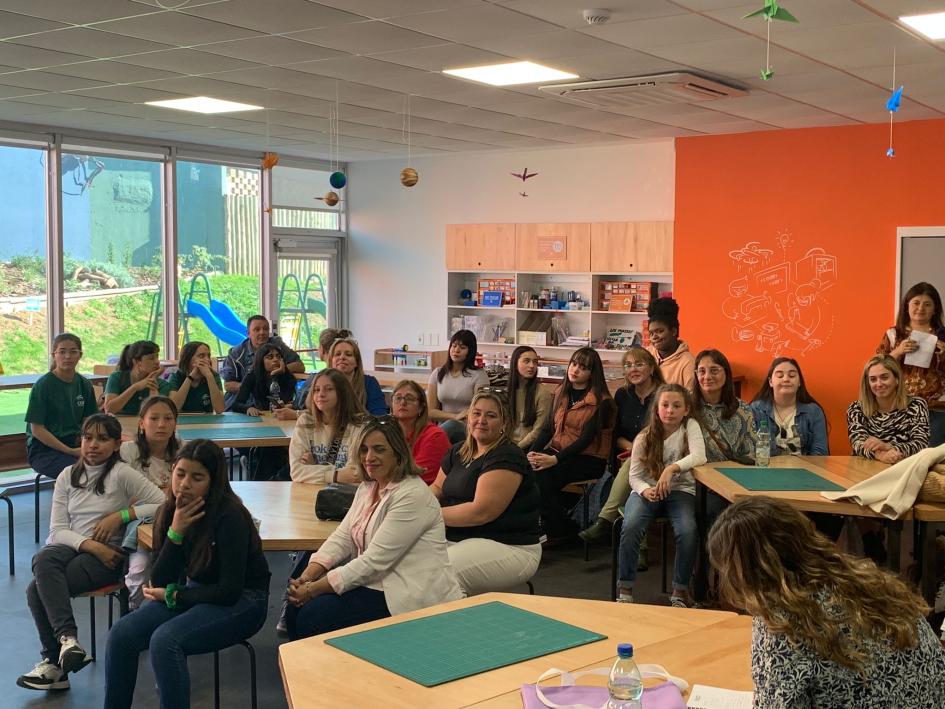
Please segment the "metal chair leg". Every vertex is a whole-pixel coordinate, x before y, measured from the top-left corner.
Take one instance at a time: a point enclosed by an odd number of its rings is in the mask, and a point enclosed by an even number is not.
[[[8,537],[9,575],[15,575],[15,556],[14,533],[14,514],[12,501],[9,497],[5,496],[1,499],[5,501],[8,507]]]
[[[526,582],[526,584],[528,589],[529,595],[534,595],[534,592],[535,593],[533,584],[530,580]]]
[[[257,709],[257,688],[256,665],[256,655],[253,646],[247,641],[242,641],[241,644],[248,650],[250,661],[251,683],[251,705],[252,709]]]
[[[40,540],[40,481],[42,477],[42,474],[37,474],[34,481],[34,542],[38,544]]]
[[[587,529],[589,525],[589,491],[592,486],[585,484],[583,487],[583,493],[582,497],[583,501],[582,516],[582,529]],[[589,543],[584,540],[584,560],[586,563],[589,559]]]
[[[252,709],[257,709],[258,704],[257,689],[257,679],[256,656],[255,650],[249,641],[244,640],[237,643],[246,649],[249,655],[250,665],[251,687],[251,703]],[[219,709],[220,705],[219,658],[219,651],[214,651],[214,708]]]
[[[214,667],[214,709],[220,709],[220,691],[219,668],[219,652],[215,651],[213,659]]]
[[[91,638],[90,642],[91,654],[93,661],[96,659],[96,630],[95,607],[95,596],[89,596],[90,608],[90,628]]]
[[[612,602],[617,600],[617,587],[619,568],[619,551],[623,520],[623,516],[619,516],[613,523],[611,532],[612,536],[611,543],[612,553],[610,593]]]

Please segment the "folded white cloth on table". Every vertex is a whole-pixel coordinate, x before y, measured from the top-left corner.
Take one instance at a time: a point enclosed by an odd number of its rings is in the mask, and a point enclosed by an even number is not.
[[[930,468],[945,459],[945,444],[934,448],[928,448],[891,466],[885,470],[841,492],[821,492],[822,497],[832,500],[849,499],[890,519],[897,519],[911,509]]]

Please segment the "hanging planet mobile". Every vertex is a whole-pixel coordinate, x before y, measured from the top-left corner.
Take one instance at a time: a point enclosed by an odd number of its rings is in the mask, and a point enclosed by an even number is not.
[[[331,173],[329,180],[331,187],[335,189],[341,189],[345,187],[347,180],[345,173],[340,171],[336,171]]]
[[[337,205],[340,199],[339,195],[333,191],[328,191],[324,196],[320,198],[315,198],[322,200],[325,204],[329,206],[333,206]]]
[[[417,171],[414,168],[408,167],[402,170],[400,174],[400,181],[403,186],[408,187],[412,187],[416,185],[419,179]]]

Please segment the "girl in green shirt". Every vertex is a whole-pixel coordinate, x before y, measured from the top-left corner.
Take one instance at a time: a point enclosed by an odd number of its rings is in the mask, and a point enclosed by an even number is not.
[[[116,371],[109,375],[105,389],[105,412],[117,415],[137,415],[143,402],[151,396],[168,394],[169,388],[168,382],[160,378],[162,371],[159,356],[159,346],[152,341],[140,340],[124,347],[119,358]]]
[[[187,344],[182,348],[177,371],[170,377],[169,384],[171,391],[169,395],[182,413],[222,413],[224,409],[224,397],[221,377],[213,368],[209,346],[204,342],[195,341]]]

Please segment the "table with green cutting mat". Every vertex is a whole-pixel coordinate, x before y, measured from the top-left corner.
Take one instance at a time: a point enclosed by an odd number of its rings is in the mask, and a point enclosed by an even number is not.
[[[182,414],[178,420],[178,435],[183,441],[199,438],[208,438],[222,447],[288,447],[296,422],[295,420],[282,421],[267,413],[260,417],[254,417],[241,414],[227,412],[222,414]],[[128,438],[133,438],[137,431],[138,421],[137,416],[120,416],[124,435]]]
[[[372,706],[448,708],[483,704],[492,707],[521,707],[520,686],[535,682],[541,674],[552,667],[567,671],[614,664],[617,642],[632,642],[640,661],[663,664],[670,672],[692,683],[719,684],[719,676],[726,674],[725,687],[750,690],[750,619],[727,612],[612,603],[591,600],[504,593],[488,593],[279,646],[279,661],[289,706],[293,709]]]

